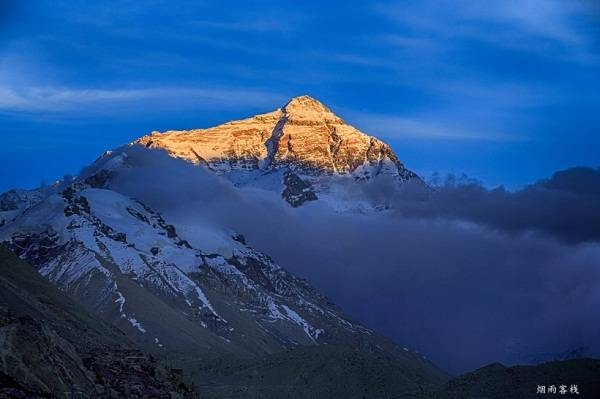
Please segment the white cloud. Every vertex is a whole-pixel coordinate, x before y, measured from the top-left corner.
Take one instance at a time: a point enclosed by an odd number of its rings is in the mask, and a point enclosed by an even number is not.
[[[467,15],[472,17],[502,22],[523,32],[536,36],[550,39],[572,45],[582,45],[585,40],[569,20],[579,10],[568,5],[573,2],[540,0],[513,1],[497,2],[491,4],[475,3],[477,5],[469,9]]]
[[[447,98],[455,104],[487,105],[491,109],[498,111],[511,110],[544,106],[555,103],[561,99],[561,94],[555,89],[546,85],[542,85],[530,83],[526,84],[520,84],[511,82],[461,80],[443,80],[429,84],[424,84],[423,87],[436,93],[441,97]]]
[[[600,56],[593,51],[589,38],[589,33],[581,24],[589,10],[579,2],[552,0],[512,0],[495,2],[470,0],[448,1],[426,1],[378,5],[377,10],[382,14],[394,20],[409,33],[399,37],[398,45],[404,46],[418,43],[423,46],[427,43],[437,44],[439,48],[444,48],[440,43],[450,46],[453,40],[465,38],[483,41],[502,47],[523,51],[532,52],[582,63],[598,63]]]
[[[351,122],[360,129],[383,139],[411,139],[456,140],[493,141],[503,142],[506,141],[522,141],[528,139],[522,135],[493,131],[485,131],[479,130],[475,131],[454,125],[450,121],[443,125],[439,122],[432,122],[432,118],[425,119],[373,113],[350,112]]]
[[[173,105],[186,107],[221,108],[227,109],[252,106],[270,106],[281,103],[286,97],[270,92],[256,89],[222,87],[203,88],[169,87],[125,89],[81,88],[73,88],[61,86],[30,86],[20,87],[0,86],[0,111],[56,112],[80,110],[93,112],[95,107],[108,106],[139,106],[152,102],[161,102],[165,106]]]

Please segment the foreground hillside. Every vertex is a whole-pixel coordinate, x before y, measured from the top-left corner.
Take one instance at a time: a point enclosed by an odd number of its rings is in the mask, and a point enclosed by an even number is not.
[[[191,387],[183,382],[177,371],[168,368],[134,347],[124,334],[91,315],[39,275],[32,267],[20,260],[8,250],[0,246],[0,376],[0,398],[31,398],[62,397],[69,392],[79,392],[100,397],[141,397],[174,398],[192,397]]]

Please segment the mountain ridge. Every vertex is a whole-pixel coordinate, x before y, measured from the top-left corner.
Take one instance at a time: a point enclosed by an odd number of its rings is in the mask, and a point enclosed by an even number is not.
[[[155,132],[137,139],[132,143],[144,145],[149,148],[160,148],[165,150],[171,155],[195,163],[207,164],[214,171],[223,172],[230,168],[267,170],[273,168],[289,166],[307,171],[329,173],[346,174],[354,172],[361,166],[375,166],[380,169],[389,168],[386,172],[393,173],[395,166],[397,175],[405,179],[417,176],[407,170],[389,145],[372,136],[366,134],[346,123],[323,104],[310,96],[305,95],[292,98],[282,107],[270,112],[239,120],[230,121],[210,128],[177,131]],[[226,160],[230,161],[228,165],[220,164]]]
[[[347,184],[345,180],[360,181],[372,181],[380,177],[393,179],[398,185],[410,181],[421,182],[417,175],[406,167],[388,144],[355,128],[336,115],[321,102],[307,95],[291,98],[284,106],[273,111],[203,129],[159,132],[153,132],[134,141],[129,145],[140,145],[146,148],[162,150],[171,156],[206,168],[238,184],[257,187],[272,186],[271,176],[275,174],[280,182],[276,187],[285,201],[295,207],[324,198],[331,203],[344,203],[336,194],[336,185]]]

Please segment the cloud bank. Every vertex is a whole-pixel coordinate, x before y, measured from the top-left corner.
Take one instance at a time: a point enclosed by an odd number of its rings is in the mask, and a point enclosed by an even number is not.
[[[600,171],[596,169],[580,168],[557,173],[552,177],[517,192],[485,189],[472,182],[457,182],[451,179],[434,191],[406,186],[392,196],[396,210],[367,215],[336,214],[319,205],[291,209],[275,194],[249,189],[240,189],[210,173],[153,151],[130,149],[129,167],[123,169],[113,182],[113,188],[138,199],[159,210],[200,248],[214,246],[204,231],[240,231],[251,245],[269,254],[285,268],[308,279],[353,317],[403,345],[419,351],[450,372],[463,372],[492,362],[515,363],[533,363],[575,354],[600,355],[600,323],[595,314],[600,305],[600,237],[597,220]],[[376,182],[353,194],[370,194],[376,201],[390,194],[388,182]]]
[[[415,217],[429,219],[445,219],[466,221],[514,234],[533,233],[553,236],[568,243],[600,242],[600,169],[585,167],[577,167],[555,173],[551,178],[543,180],[516,191],[510,191],[502,187],[489,190],[477,182],[450,176],[442,185],[435,187],[433,192],[424,191],[417,188],[410,190],[397,190],[391,182],[387,184],[379,182],[364,190],[364,194],[372,197],[391,198],[390,203],[399,217]]]

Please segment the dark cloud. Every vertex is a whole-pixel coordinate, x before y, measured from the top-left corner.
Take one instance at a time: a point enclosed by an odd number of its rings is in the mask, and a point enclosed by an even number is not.
[[[591,240],[598,233],[595,227],[582,228],[576,224],[595,218],[597,189],[588,184],[597,179],[598,170],[578,169],[558,173],[550,179],[516,192],[501,189],[487,190],[474,182],[450,180],[433,192],[420,186],[404,186],[390,198],[391,183],[383,180],[363,186],[350,185],[348,196],[368,194],[379,201],[388,200],[400,210],[361,215],[336,214],[317,204],[296,209],[290,208],[275,194],[249,189],[240,189],[210,173],[160,154],[131,148],[128,165],[113,182],[113,187],[160,210],[168,220],[192,235],[197,224],[239,231],[245,235],[250,244],[270,255],[285,268],[308,279],[353,317],[404,345],[422,352],[447,371],[460,372],[498,361],[508,364],[543,361],[573,351],[600,356],[600,323],[595,315],[600,305],[600,246]],[[200,234],[194,243],[202,248],[210,244]]]
[[[269,228],[265,222],[248,223],[245,232],[251,243],[268,252],[285,267],[307,278],[331,297],[354,317],[406,346],[420,350],[441,366],[452,372],[464,371],[497,361],[509,364],[548,360],[552,356],[580,348],[598,354],[600,325],[594,315],[599,302],[600,272],[597,267],[600,257],[598,245],[567,246],[553,239],[511,236],[480,227],[443,221],[407,219],[310,215],[304,214],[305,219],[294,224],[287,221]]]
[[[557,172],[549,179],[538,183],[545,188],[584,195],[600,195],[600,169],[594,169],[587,167],[577,167]]]
[[[501,187],[489,191],[475,182],[447,182],[444,186],[440,187],[425,201],[416,201],[409,196],[399,196],[396,208],[404,215],[415,215],[421,217],[440,217],[470,221],[510,232],[521,233],[530,231],[552,235],[571,243],[600,240],[600,169],[579,167],[557,172],[552,177],[514,192],[509,191]]]
[[[478,182],[463,176],[459,177],[448,175],[443,182],[439,182],[439,177],[432,182],[431,189],[421,184],[410,184],[399,187],[390,179],[383,179],[360,186],[348,187],[348,191],[358,198],[366,196],[377,203],[387,205],[397,217],[410,217],[424,219],[442,219],[471,222],[514,234],[532,233],[550,235],[569,243],[596,242],[600,241],[600,169],[585,167],[577,167],[557,172],[551,177],[516,191],[510,191],[502,187],[487,189]]]

